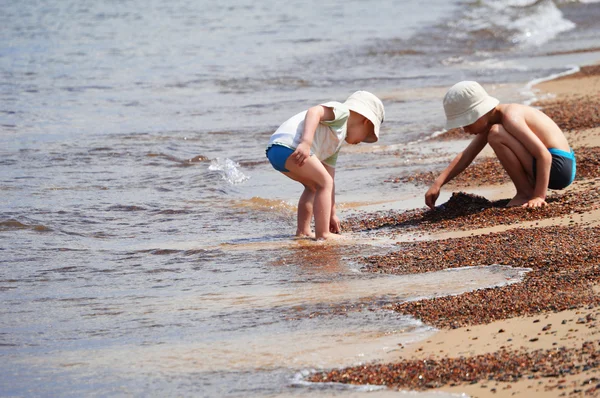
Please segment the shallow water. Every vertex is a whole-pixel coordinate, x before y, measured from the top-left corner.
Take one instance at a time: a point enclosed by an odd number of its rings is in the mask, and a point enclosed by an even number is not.
[[[18,292],[6,292],[3,319],[10,327],[4,327],[6,356],[12,365],[7,376],[14,379],[4,392],[17,394],[25,388],[34,395],[52,391],[68,393],[110,393],[113,385],[136,395],[144,393],[145,388],[138,385],[148,374],[158,378],[156,390],[166,393],[176,386],[178,391],[195,395],[199,385],[183,387],[191,376],[228,382],[202,386],[201,393],[219,397],[232,378],[247,384],[247,392],[280,393],[302,371],[393,358],[399,349],[398,344],[416,341],[433,333],[432,329],[411,318],[380,309],[383,304],[429,296],[456,294],[476,288],[518,282],[526,271],[503,266],[473,267],[405,277],[363,275],[340,266],[338,270],[328,268],[314,274],[263,285],[246,283],[209,290],[178,278],[166,281],[155,281],[156,285],[133,287],[123,280],[111,290],[105,287],[109,282],[97,277],[94,282],[56,281],[72,294],[41,289],[35,284]],[[88,374],[102,376],[91,386],[80,385]],[[63,385],[54,383],[57,369],[62,375]],[[22,384],[23,377],[34,376],[36,381]],[[280,378],[284,385],[271,383],[275,374]],[[153,269],[151,273],[160,274],[166,271]],[[35,313],[35,322],[27,315]],[[39,306],[46,308],[39,314]],[[65,269],[52,271],[66,273]]]
[[[423,206],[423,187],[386,183],[386,179],[439,168],[467,143],[434,143],[425,139],[441,129],[443,118],[440,101],[447,87],[460,79],[477,79],[503,101],[529,102],[537,95],[527,83],[598,59],[598,52],[562,54],[566,50],[592,48],[598,45],[600,2],[485,1],[474,4],[437,0],[408,2],[387,9],[375,2],[285,3],[237,1],[222,4],[181,0],[170,2],[36,2],[27,0],[3,4],[0,57],[0,295],[3,305],[0,311],[0,394],[21,396],[142,395],[248,396],[364,394],[367,390],[305,384],[302,376],[313,370],[393,357],[398,342],[418,341],[434,331],[417,321],[380,309],[387,303],[451,294],[520,280],[523,271],[497,266],[419,275],[386,277],[361,273],[360,257],[394,250],[394,242],[408,237],[374,238],[368,234],[351,234],[340,244],[326,245],[292,239],[299,185],[278,175],[264,160],[264,147],[272,131],[286,118],[311,105],[328,100],[341,100],[358,88],[376,92],[385,102],[387,115],[379,144],[344,148],[336,177],[338,207],[342,218],[361,210],[409,209]]]

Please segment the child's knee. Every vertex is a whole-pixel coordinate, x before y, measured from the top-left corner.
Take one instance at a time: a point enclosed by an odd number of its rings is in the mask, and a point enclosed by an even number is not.
[[[312,187],[316,190],[314,191],[323,190],[327,190],[329,191],[333,189],[333,178],[328,174],[326,174],[319,179],[314,182],[314,186]]]
[[[310,192],[314,194],[315,193],[320,190],[329,189],[329,190],[333,189],[333,178],[328,175],[320,179],[308,182],[303,184],[305,188],[305,190]]]
[[[333,189],[334,181],[333,183],[333,179],[328,173],[324,178],[322,184],[323,185],[319,188],[326,189]]]
[[[500,124],[495,124],[491,126],[491,127],[488,134],[488,142],[491,144],[498,142],[503,138],[506,133],[506,132],[502,125]]]
[[[303,183],[305,189],[305,193],[308,194],[314,194],[318,188],[317,184],[316,184],[312,182],[308,183]]]
[[[298,179],[298,181],[302,183],[307,191],[311,191],[313,194],[320,190],[327,189],[332,190],[334,185],[333,178],[325,171],[315,173],[308,178]]]

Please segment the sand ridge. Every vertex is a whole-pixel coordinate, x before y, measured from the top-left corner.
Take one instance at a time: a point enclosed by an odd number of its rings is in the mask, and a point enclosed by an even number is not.
[[[369,230],[389,236],[398,236],[398,250],[381,256],[371,256],[363,259],[366,271],[397,274],[425,272],[465,265],[500,263],[532,269],[520,284],[480,290],[459,295],[397,304],[389,307],[400,313],[412,315],[441,330],[426,341],[397,348],[398,360],[391,363],[378,363],[314,374],[312,381],[334,381],[357,384],[383,384],[395,389],[435,389],[479,397],[495,396],[508,397],[600,396],[600,340],[598,336],[598,320],[600,316],[600,147],[600,118],[599,114],[600,66],[582,67],[581,72],[539,84],[536,88],[554,98],[536,104],[557,121],[566,133],[576,153],[578,165],[578,178],[570,188],[548,196],[548,206],[542,209],[504,209],[502,201],[491,201],[475,195],[457,192],[438,212],[419,209],[402,213],[391,212],[360,215],[344,221],[344,229],[356,231]],[[493,159],[484,159],[481,163],[475,164],[465,180],[494,186],[505,193],[507,185],[506,177],[494,166]],[[400,237],[406,229],[426,236],[422,240],[413,242],[403,241]],[[433,175],[425,173],[409,182],[426,184]],[[453,187],[461,187],[459,179]]]

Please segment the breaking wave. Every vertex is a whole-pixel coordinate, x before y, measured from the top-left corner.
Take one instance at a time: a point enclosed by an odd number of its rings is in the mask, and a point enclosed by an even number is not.
[[[448,25],[452,30],[452,36],[459,40],[463,40],[481,37],[488,39],[494,39],[504,44],[522,47],[539,46],[554,38],[560,33],[573,29],[576,25],[571,21],[565,18],[563,14],[554,2],[550,0],[485,0],[467,8],[462,16]]]

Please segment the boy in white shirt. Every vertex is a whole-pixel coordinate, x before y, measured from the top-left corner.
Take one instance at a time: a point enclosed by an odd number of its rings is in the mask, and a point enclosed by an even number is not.
[[[339,151],[344,141],[350,144],[357,144],[361,142],[375,143],[378,139],[381,125],[384,119],[385,113],[383,103],[374,95],[365,91],[356,91],[343,103],[333,101],[312,107],[292,117],[282,124],[271,137],[266,152],[267,157],[275,169],[304,186],[304,191],[299,199],[298,208],[296,237],[312,236],[310,222],[314,212],[316,239],[329,239],[339,237],[340,227],[339,219],[336,215],[334,180],[336,163]]]

